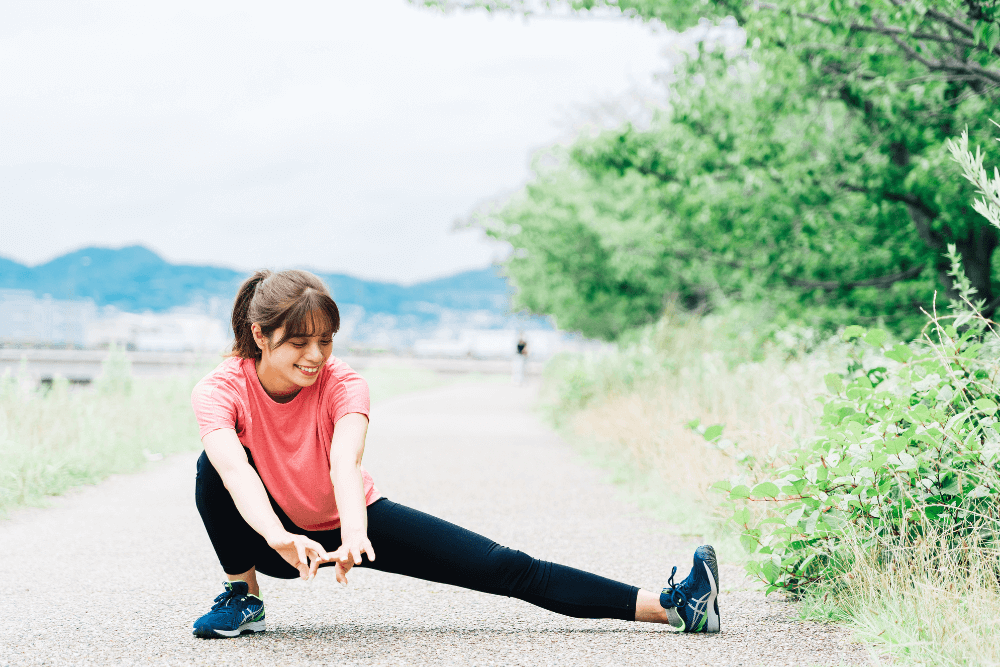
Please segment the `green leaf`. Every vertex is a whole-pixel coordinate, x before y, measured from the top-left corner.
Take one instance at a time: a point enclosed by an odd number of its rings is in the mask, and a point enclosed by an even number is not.
[[[842,339],[845,341],[849,341],[864,336],[865,332],[865,328],[857,325],[847,326],[842,334]]]
[[[980,398],[975,401],[974,404],[976,408],[987,415],[992,415],[997,411],[998,407],[992,400],[985,398]]]
[[[973,39],[974,43],[978,45],[983,39],[983,35],[985,30],[989,27],[989,23],[983,20],[979,20],[974,24],[973,29]]]
[[[931,506],[924,506],[924,513],[927,518],[934,520],[947,511],[947,508],[939,505],[935,505]]]
[[[762,482],[753,488],[750,496],[764,498],[768,497],[775,498],[779,495],[780,491],[778,487],[773,482]]]
[[[991,23],[983,32],[983,41],[988,51],[992,51],[1000,41],[1000,24],[996,23]]]
[[[778,574],[779,570],[772,561],[766,560],[761,565],[761,572],[765,578],[769,583],[774,584]]]
[[[704,439],[709,441],[713,441],[721,435],[723,431],[723,425],[714,425],[707,428],[706,429],[703,435]]]
[[[829,391],[835,394],[839,394],[843,388],[843,382],[841,376],[836,373],[829,373],[824,376],[824,380]]]
[[[942,487],[941,492],[944,495],[949,495],[953,496],[957,495],[962,491],[958,477],[953,477]]]
[[[897,361],[901,363],[906,363],[913,355],[913,353],[907,345],[898,342],[891,350],[885,352],[885,356],[890,359]]]
[[[905,451],[909,441],[905,438],[894,438],[885,443],[885,450],[891,454],[898,454],[903,451]]]
[[[752,554],[756,552],[759,545],[757,541],[750,535],[744,534],[740,534],[740,543],[747,554]]]
[[[960,356],[971,359],[974,359],[979,351],[983,346],[981,343],[977,343],[970,346],[962,352]]]
[[[745,499],[750,497],[750,491],[748,487],[744,485],[738,485],[730,491],[729,497],[733,500]]]
[[[724,480],[713,483],[709,488],[722,492],[727,493],[731,491],[732,487],[731,483],[727,480]]]
[[[881,329],[874,329],[869,331],[864,337],[864,341],[874,347],[880,347],[889,339],[889,333]]]
[[[796,528],[804,513],[806,508],[804,507],[799,507],[799,508],[791,512],[786,516],[785,523],[788,527]]]

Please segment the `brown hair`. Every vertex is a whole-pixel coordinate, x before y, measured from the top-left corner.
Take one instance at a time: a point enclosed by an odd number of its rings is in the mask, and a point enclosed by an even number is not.
[[[272,349],[279,347],[290,338],[314,335],[318,332],[330,332],[330,336],[338,332],[340,323],[339,311],[328,290],[318,277],[306,271],[290,270],[275,273],[267,270],[259,270],[242,284],[235,300],[232,313],[232,326],[235,337],[230,355],[245,358],[261,358],[261,351],[254,340],[251,325],[257,322]],[[281,339],[274,344],[269,340],[274,331],[281,327],[285,329]]]

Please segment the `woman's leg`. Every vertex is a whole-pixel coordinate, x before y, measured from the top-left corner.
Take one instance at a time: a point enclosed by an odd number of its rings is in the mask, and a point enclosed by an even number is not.
[[[257,594],[256,572],[258,571],[273,577],[289,579],[299,577],[298,572],[275,551],[268,546],[266,540],[243,519],[217,471],[203,451],[197,465],[196,490],[196,504],[215,551],[224,570],[231,581],[238,580],[246,581],[252,594]],[[272,506],[286,527],[291,524],[284,513],[272,502]],[[298,533],[301,529],[293,528]]]
[[[504,547],[474,532],[386,499],[381,499],[368,507],[368,534],[377,556],[373,563],[363,554],[363,565],[379,570],[524,600],[555,612],[582,618],[611,618],[667,623],[666,611],[660,606],[659,595],[573,568],[531,558],[527,554]],[[196,487],[196,503],[216,553],[229,579],[247,581],[250,594],[258,594],[256,571],[278,578],[290,579],[298,577],[298,571],[281,558],[244,520],[206,454],[199,457]],[[289,530],[310,536],[332,552],[340,546],[340,530],[312,532],[295,527],[272,499],[272,507]]]
[[[657,595],[646,592],[637,618],[637,601],[640,589],[574,568],[535,559],[522,552],[504,547],[483,536],[422,512],[382,499],[368,507],[368,534],[377,558],[370,562],[365,555],[363,565],[375,569],[523,600],[557,613],[580,618],[615,618],[625,620],[666,620],[666,613],[659,605]],[[662,618],[654,617],[656,611],[650,603],[654,604]]]

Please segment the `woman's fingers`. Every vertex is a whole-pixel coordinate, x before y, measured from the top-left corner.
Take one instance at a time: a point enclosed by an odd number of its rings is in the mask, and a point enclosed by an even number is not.
[[[368,555],[370,561],[375,560],[375,553],[370,541],[366,540],[364,550]]]
[[[339,562],[335,567],[335,571],[336,579],[340,584],[346,587],[348,585],[348,581],[346,576],[346,572]]]
[[[315,552],[317,558],[323,560],[327,560],[329,557],[329,555],[323,546],[319,543],[313,540],[307,538],[307,546]]]
[[[309,577],[313,577],[317,573],[320,563],[325,561],[330,557],[321,544],[308,538],[303,538],[306,552],[309,557]]]
[[[301,539],[293,539],[298,561],[295,565],[299,572],[301,578],[308,579],[309,575],[308,557],[307,556],[305,546]]]
[[[315,576],[322,561],[319,555],[314,550],[309,550],[310,556],[309,577],[311,578]]]

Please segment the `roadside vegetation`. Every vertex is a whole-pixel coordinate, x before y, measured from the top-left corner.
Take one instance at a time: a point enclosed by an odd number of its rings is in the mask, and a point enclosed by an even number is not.
[[[45,499],[82,485],[96,483],[113,474],[133,472],[174,453],[199,451],[201,445],[189,397],[194,384],[215,365],[210,362],[186,375],[161,378],[134,378],[125,353],[113,349],[104,363],[102,375],[91,387],[72,387],[65,379],[57,378],[48,386],[35,387],[13,374],[0,377],[0,520],[18,507],[45,503]],[[375,403],[395,395],[437,386],[450,381],[433,371],[401,367],[378,367],[365,375]]]
[[[58,377],[47,387],[32,387],[21,377],[7,374],[0,381],[0,517],[20,506],[39,504],[46,497],[60,494],[73,487],[97,482],[112,474],[130,472],[172,453],[195,450],[200,443],[190,406],[190,391],[196,381],[194,376],[147,380],[133,379],[126,355],[113,349],[104,363],[102,376],[91,387],[79,388]]]
[[[923,327],[908,339],[878,327],[845,326],[832,335],[799,324],[777,328],[773,304],[737,304],[706,315],[670,308],[657,324],[630,331],[610,353],[558,358],[549,366],[547,390],[554,419],[579,442],[633,471],[628,484],[641,480],[660,489],[661,505],[682,528],[727,539],[724,558],[737,559],[768,594],[780,592],[799,600],[804,616],[848,622],[861,637],[906,664],[965,665],[1000,664],[1000,633],[996,633],[1000,591],[1000,328],[982,314],[986,303],[967,276],[960,253],[950,244],[946,253],[953,292],[921,313]],[[970,208],[1000,229],[1000,172],[986,172],[981,151],[970,152],[967,135],[947,144],[951,155],[978,195]]]

